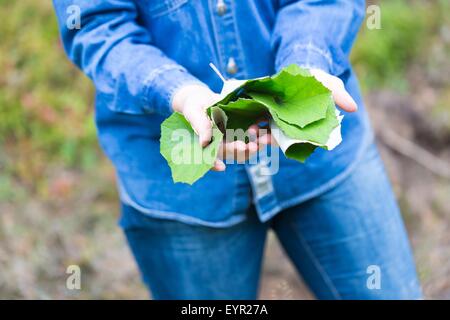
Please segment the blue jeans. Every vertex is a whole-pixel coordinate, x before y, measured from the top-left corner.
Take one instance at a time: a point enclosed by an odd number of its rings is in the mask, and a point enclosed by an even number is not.
[[[248,220],[229,228],[213,228],[189,225],[174,221],[151,218],[124,204],[121,223],[144,280],[155,299],[256,299],[266,236],[269,229],[273,230],[298,271],[318,299],[420,299],[422,295],[404,225],[381,160],[374,145],[351,175],[337,186],[316,198],[286,210],[264,224],[259,221],[252,207],[248,212]]]

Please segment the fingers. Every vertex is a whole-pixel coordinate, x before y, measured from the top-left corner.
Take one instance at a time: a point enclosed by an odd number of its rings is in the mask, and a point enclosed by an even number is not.
[[[252,142],[257,141],[258,137],[259,129],[258,125],[253,125],[248,128],[247,133],[250,141]]]
[[[333,98],[337,106],[338,106],[342,109],[348,112],[353,112],[357,111],[357,105],[353,98],[350,95],[345,89],[346,88],[338,88],[334,90],[332,90]]]
[[[276,145],[276,141],[275,140],[270,133],[262,135],[258,138],[259,146],[259,148],[262,148],[267,145]]]
[[[247,132],[248,132],[249,140],[258,143],[258,149],[262,149],[264,146],[269,145],[275,145],[275,141],[272,137],[272,136],[269,129],[264,128],[260,128],[257,124],[250,126]]]
[[[321,70],[317,69],[311,69],[310,71],[313,76],[332,92],[333,98],[337,106],[345,111],[349,112],[353,112],[357,111],[357,104],[351,96],[346,90],[343,81],[339,78],[331,75]]]
[[[274,140],[269,132],[265,129],[260,129],[257,125],[253,125],[248,129],[248,133],[250,140],[248,143],[240,140],[227,142],[223,141],[219,147],[218,156],[219,157],[211,170],[216,171],[224,171],[226,167],[225,163],[221,160],[231,160],[237,163],[242,163],[246,161],[252,157],[261,149],[266,145],[270,144],[274,144]]]
[[[224,141],[221,145],[220,149],[219,150],[219,157],[222,159],[235,160],[240,161],[245,160],[245,155],[247,148],[246,144],[242,141],[238,141],[226,142]]]
[[[205,111],[201,109],[195,108],[186,108],[184,115],[186,119],[191,125],[196,134],[199,136],[199,140],[202,147],[206,146],[210,143],[212,136],[212,125]]]
[[[257,143],[253,142],[249,142],[247,145],[247,152],[246,157],[247,159],[253,156],[259,149],[259,147]]]
[[[230,142],[223,142],[219,149],[219,157],[222,159],[234,160],[238,162],[243,162],[247,160],[251,157],[257,152],[259,148],[257,142],[252,142],[246,143],[242,141],[234,141]]]
[[[210,170],[215,171],[221,172],[226,170],[226,167],[223,161],[219,159],[217,159],[214,164],[213,168]]]
[[[206,114],[207,107],[215,103],[219,96],[212,91],[207,86],[194,84],[196,85],[187,85],[179,89],[174,95],[172,105],[173,110],[182,113],[191,125],[196,134],[199,136],[201,146],[205,147],[210,143],[212,136],[212,125]]]

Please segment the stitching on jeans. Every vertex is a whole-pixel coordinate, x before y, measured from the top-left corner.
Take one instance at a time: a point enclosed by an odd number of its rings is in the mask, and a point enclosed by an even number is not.
[[[315,256],[313,253],[311,248],[303,237],[300,232],[297,231],[297,230],[292,223],[289,223],[289,225],[292,229],[294,233],[300,241],[300,243],[305,249],[312,261],[317,270],[335,298],[335,299],[342,300],[342,298],[331,280],[323,268],[320,262]]]

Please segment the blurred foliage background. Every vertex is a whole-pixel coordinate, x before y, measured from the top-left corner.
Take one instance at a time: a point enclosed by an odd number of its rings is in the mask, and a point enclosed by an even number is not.
[[[89,80],[67,61],[59,41],[56,22],[50,1],[21,0],[17,1],[0,0],[0,298],[148,298],[116,222],[119,210],[112,168],[97,146],[93,118],[93,88]],[[382,21],[380,30],[371,30],[364,24],[352,55],[352,60],[360,80],[384,157],[410,233],[421,278],[427,298],[450,298],[450,185],[448,173],[450,157],[450,3],[446,0],[384,0],[368,2],[380,5]],[[312,298],[298,278],[272,236],[268,245],[261,290],[261,298]],[[66,267],[73,263],[82,267],[82,291],[66,290]]]

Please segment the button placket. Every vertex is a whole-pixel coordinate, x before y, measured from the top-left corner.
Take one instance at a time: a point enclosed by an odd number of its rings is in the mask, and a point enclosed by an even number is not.
[[[221,60],[223,64],[220,67],[220,71],[229,76],[227,78],[237,78],[244,76],[243,71],[241,54],[236,34],[234,17],[233,16],[232,2],[229,0],[214,0],[212,4],[211,4],[214,9],[214,13],[212,17],[216,36],[216,42]]]
[[[219,16],[223,16],[227,11],[227,6],[224,1],[225,0],[218,0],[217,2],[216,9]]]
[[[238,69],[236,62],[233,56],[228,59],[227,68],[227,72],[228,74],[233,75],[237,73]]]
[[[267,163],[264,161],[260,161],[258,164],[252,165],[248,167],[249,171],[250,177],[253,183],[254,194],[256,199],[260,199],[274,192],[271,176],[267,174],[268,170]]]
[[[248,78],[244,63],[244,58],[238,33],[235,19],[233,15],[234,9],[232,0],[210,0],[211,17],[214,30],[215,38],[217,49],[221,63],[220,68],[221,72],[231,78],[243,79]],[[250,180],[253,193],[253,203],[255,203],[259,215],[262,220],[264,212],[271,212],[278,206],[274,189],[271,172],[268,166],[269,162],[267,158],[260,158],[256,165],[245,165],[245,169]],[[218,7],[222,7],[221,11]],[[224,6],[227,9],[223,10]]]

